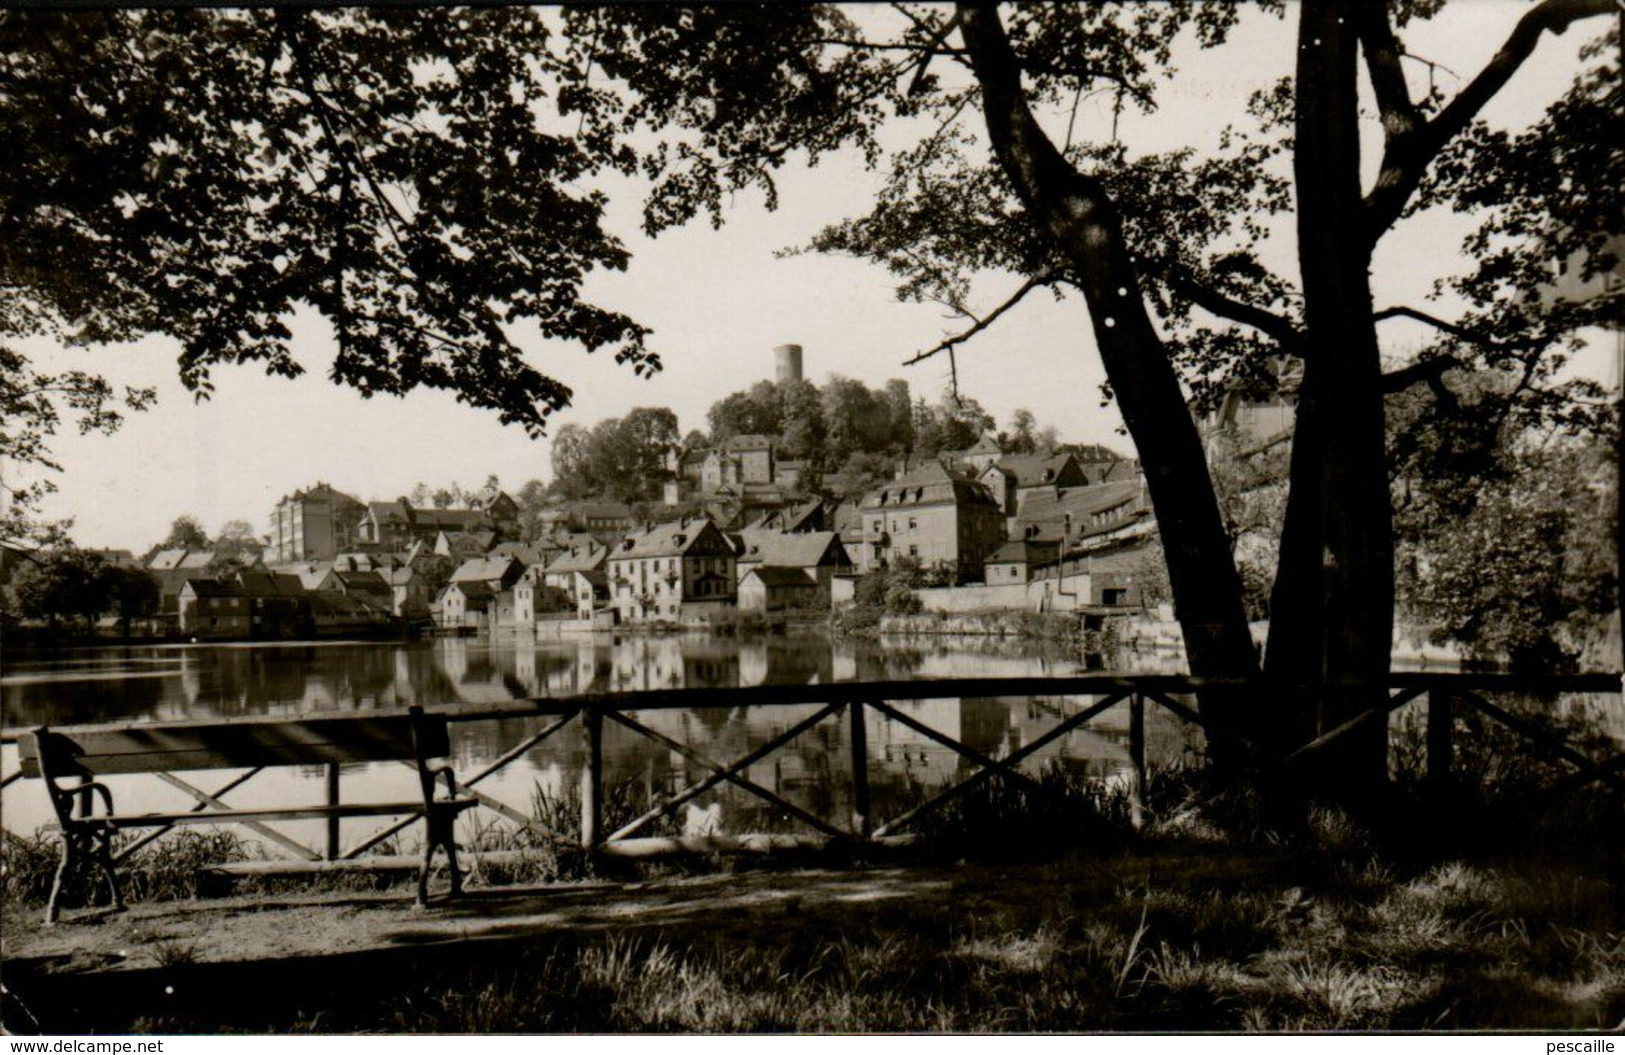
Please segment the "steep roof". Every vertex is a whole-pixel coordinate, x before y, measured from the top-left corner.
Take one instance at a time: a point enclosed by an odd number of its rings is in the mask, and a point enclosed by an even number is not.
[[[1059,553],[1059,543],[1034,540],[1012,540],[1005,543],[985,560],[987,564],[1004,563],[1012,563],[1033,564],[1055,560]]]
[[[609,547],[594,542],[590,540],[585,543],[578,543],[563,551],[545,566],[545,573],[550,574],[566,574],[574,572],[586,572],[601,568],[609,556]]]
[[[493,557],[510,556],[518,560],[523,564],[528,566],[543,562],[544,558],[545,547],[538,545],[532,545],[511,541],[496,544],[490,548],[487,555]]]
[[[973,504],[995,504],[993,498],[981,484],[937,461],[931,461],[897,479],[881,485],[864,496],[861,508],[867,510],[878,508],[902,508],[949,503],[958,505]]]
[[[776,445],[775,437],[763,434],[741,434],[730,437],[722,444],[723,448],[729,451],[742,451],[770,449]]]
[[[194,570],[206,568],[214,559],[215,555],[208,551],[195,551],[181,548],[163,550],[153,556],[147,567],[153,571],[168,571],[180,569]]]
[[[745,547],[737,559],[742,563],[757,563],[768,566],[794,568],[811,568],[825,563],[836,564],[849,564],[851,559],[838,559],[846,556],[835,532],[790,533],[748,530],[740,533]]]
[[[290,571],[298,577],[303,588],[308,591],[313,591],[319,588],[321,584],[333,570],[333,565],[331,561],[313,561],[292,566]]]
[[[385,578],[377,571],[370,570],[356,571],[345,571],[335,570],[332,575],[348,590],[361,590],[382,591],[388,589],[388,584]]]
[[[367,503],[368,514],[380,522],[391,519],[401,520],[411,522],[413,511],[405,499],[398,499],[394,501],[376,501]]]
[[[185,557],[187,550],[183,548],[161,550],[153,555],[147,564],[148,570],[161,571],[171,570],[179,567],[181,559]]]
[[[975,455],[1003,455],[1003,449],[994,438],[984,433],[977,440],[973,445],[962,450],[946,451],[941,452],[942,456],[959,460]]]
[[[1120,480],[1108,483],[1061,489],[1053,493],[1039,492],[1024,501],[1017,515],[1017,525],[1038,527],[1042,536],[1053,535],[1057,537],[1064,531],[1069,515],[1074,533],[1089,526],[1089,521],[1098,515],[1127,517],[1142,506],[1141,486],[1138,480]]]
[[[1139,472],[1139,463],[1137,459],[1123,458],[1114,460],[1084,463],[1079,462],[1089,484],[1135,480]]]
[[[448,548],[465,548],[485,553],[496,540],[496,533],[488,530],[474,531],[442,530],[438,534],[445,539]]]
[[[684,518],[677,521],[654,525],[643,531],[630,535],[610,552],[610,560],[685,555],[708,531],[716,534],[716,542],[728,549],[727,540],[711,520],[704,518],[696,519]]]
[[[807,530],[811,522],[816,521],[826,508],[824,499],[815,498],[805,502],[791,505],[766,513],[746,530],[758,529],[775,530],[791,532]]]
[[[242,588],[235,583],[222,582],[218,580],[209,578],[187,578],[181,589],[190,589],[198,597],[237,597],[246,596]]]
[[[741,579],[755,576],[765,587],[808,587],[817,585],[808,572],[800,568],[771,565],[752,566]]]
[[[1070,462],[1074,471],[1073,476],[1078,476],[1076,462],[1072,454],[1059,454],[1009,455],[998,460],[989,468],[1001,471],[1014,478],[1018,487],[1029,487],[1058,483]]]
[[[499,591],[492,588],[486,581],[452,581],[441,591],[442,595],[455,588],[471,603],[488,603]]]
[[[501,580],[517,573],[520,563],[510,556],[475,557],[465,561],[454,570],[451,577],[452,582],[460,584]]]
[[[252,597],[295,597],[304,596],[305,591],[298,575],[290,573],[259,570],[245,570],[237,573],[236,579],[245,594]]]

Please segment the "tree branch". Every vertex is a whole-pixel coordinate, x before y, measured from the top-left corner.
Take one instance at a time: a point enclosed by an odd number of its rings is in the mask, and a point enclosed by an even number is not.
[[[979,317],[961,308],[960,312],[974,321],[971,327],[904,361],[903,366],[913,365],[944,352],[948,352],[987,329],[1003,315],[1020,303],[1029,293],[1038,288],[1055,285],[1060,277],[1052,273],[1045,273],[1028,279],[1006,300],[985,316]]]
[[[1364,58],[1378,104],[1386,139],[1386,149],[1392,150],[1396,142],[1414,130],[1420,118],[1417,108],[1409,93],[1401,63],[1404,52],[1393,32],[1385,4],[1378,3],[1359,6],[1359,32]]]
[[[1542,347],[1552,339],[1546,336],[1530,337],[1514,341],[1501,341],[1484,332],[1452,323],[1425,312],[1406,306],[1394,306],[1376,311],[1373,316],[1374,322],[1403,317],[1424,323],[1461,340],[1496,352],[1517,352]]]
[[[1614,13],[1617,0],[1544,0],[1523,15],[1501,48],[1470,83],[1434,118],[1401,135],[1389,137],[1375,186],[1365,199],[1369,236],[1372,244],[1397,220],[1428,167],[1445,145],[1474,119],[1486,103],[1499,92],[1533,52],[1543,33],[1563,34],[1571,24],[1582,19]],[[1374,87],[1388,79],[1387,87],[1378,87],[1379,101],[1393,90],[1390,76],[1385,73],[1380,77],[1373,73]]]
[[[1187,272],[1174,272],[1167,280],[1173,289],[1213,315],[1247,326],[1277,341],[1288,354],[1300,355],[1301,349],[1302,333],[1290,319],[1251,304],[1240,301],[1198,282]]]
[[[1443,355],[1419,361],[1382,375],[1382,391],[1386,394],[1398,393],[1420,382],[1427,382],[1431,387],[1442,384],[1442,374],[1450,370],[1464,367],[1463,362],[1455,356]]]

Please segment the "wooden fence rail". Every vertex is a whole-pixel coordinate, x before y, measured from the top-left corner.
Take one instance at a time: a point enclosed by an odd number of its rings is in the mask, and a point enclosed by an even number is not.
[[[885,844],[906,837],[905,830],[947,803],[998,777],[1043,792],[1048,789],[1019,768],[1024,761],[1117,706],[1128,708],[1128,792],[1132,821],[1137,828],[1147,820],[1146,708],[1149,703],[1210,732],[1190,698],[1208,688],[1247,689],[1268,695],[1305,687],[1266,679],[1209,679],[1163,675],[1099,675],[1055,678],[966,678],[598,693],[540,698],[496,706],[435,708],[453,723],[552,718],[541,730],[523,737],[457,785],[498,816],[556,844],[570,842],[586,852],[640,856],[654,851],[726,843],[771,846],[817,843]],[[1571,791],[1601,781],[1617,794],[1625,791],[1625,752],[1596,759],[1486,698],[1486,694],[1621,694],[1620,675],[1594,674],[1539,678],[1492,674],[1402,673],[1386,678],[1384,703],[1321,733],[1284,757],[1284,764],[1302,764],[1329,745],[1417,700],[1426,698],[1426,781],[1439,785],[1450,778],[1454,745],[1453,707],[1468,706],[1577,770],[1553,786],[1554,791]],[[985,753],[898,708],[898,701],[977,698],[1083,697],[1088,701],[1035,738],[998,758]],[[869,710],[958,755],[974,768],[967,775],[892,818],[874,816],[866,716]],[[837,822],[817,815],[748,777],[748,770],[820,724],[845,719],[852,806],[850,816]],[[476,787],[572,725],[583,738],[579,828],[571,834],[547,829],[540,820]],[[606,722],[660,744],[706,774],[658,800],[613,831],[605,832],[604,739]],[[718,760],[638,719],[635,713],[674,709],[785,707],[816,704],[818,709],[734,760]],[[725,783],[758,799],[811,832],[809,836],[743,834],[712,840],[642,838],[648,826]],[[393,820],[348,848],[341,846],[337,821],[330,819],[319,851],[257,821],[255,831],[315,868],[353,863],[419,818],[413,814]],[[197,812],[224,806],[224,797],[260,772],[252,769],[209,792],[167,773],[158,776],[195,799]],[[323,782],[329,806],[342,802],[341,769],[328,763]],[[125,857],[169,829],[158,829],[122,851]],[[0,743],[13,743],[26,729],[0,730]],[[0,774],[0,790],[12,784],[21,773]]]

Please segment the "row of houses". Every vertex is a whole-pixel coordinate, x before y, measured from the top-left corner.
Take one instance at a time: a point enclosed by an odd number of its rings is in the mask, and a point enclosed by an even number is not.
[[[834,530],[783,531],[760,523],[738,533],[725,532],[709,517],[693,516],[645,527],[607,545],[588,535],[577,536],[570,546],[527,566],[512,556],[460,565],[436,601],[436,619],[442,627],[525,628],[553,618],[606,619],[615,623],[694,622],[737,608],[763,611],[828,606],[837,577],[852,575],[855,566]]]
[[[956,583],[979,583],[1009,574],[1011,554],[1026,556],[1027,550],[1006,548],[1009,543],[1043,543],[1056,550],[1098,548],[1141,533],[1151,521],[1150,505],[1137,463],[1128,460],[1084,465],[1070,453],[1007,457],[979,447],[911,467],[901,467],[894,479],[865,495],[854,516],[843,520],[842,532],[861,572],[888,566],[908,557],[926,567],[945,568]]]

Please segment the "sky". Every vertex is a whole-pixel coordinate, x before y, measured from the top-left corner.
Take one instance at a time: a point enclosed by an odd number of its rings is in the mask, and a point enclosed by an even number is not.
[[[479,485],[492,473],[510,490],[549,474],[547,444],[437,391],[366,400],[324,376],[333,350],[331,331],[319,316],[302,313],[294,319],[295,351],[308,373],[296,380],[266,377],[251,367],[217,368],[213,398],[197,403],[176,378],[177,345],[160,337],[113,347],[67,350],[36,341],[22,347],[42,367],[100,371],[116,384],[157,386],[157,408],[135,415],[113,436],[58,434],[52,447],[63,469],[43,514],[74,519],[78,544],[146,550],[183,514],[195,515],[212,534],[227,520],[244,519],[262,533],[280,497],[323,480],[366,501],[395,498],[419,483]],[[627,312],[650,328],[665,370],[645,381],[611,358],[522,335],[528,360],[575,389],[574,404],[551,421],[589,426],[638,406],[671,406],[683,431],[705,427],[704,413],[715,400],[773,374],[772,348],[787,342],[804,346],[804,376],[818,384],[834,373],[877,386],[896,376],[908,381],[915,396],[937,397],[948,381],[945,357],[904,369],[901,362],[963,326],[936,305],[901,303],[884,271],[858,260],[778,252],[806,241],[824,225],[862,212],[881,182],[854,157],[836,157],[811,170],[791,165],[780,178],[781,208],[770,213],[753,193],[732,202],[720,231],[701,221],[649,241],[638,233],[636,196],[612,186],[610,224],[634,255],[626,273],[594,275],[586,288],[590,299]],[[1005,424],[1015,409],[1026,407],[1068,441],[1103,443],[1131,453],[1116,411],[1099,398],[1103,375],[1081,299],[1034,296],[959,352],[960,386]],[[1254,18],[1219,52],[1185,54],[1155,116],[1123,118],[1122,137],[1136,151],[1211,145],[1221,122],[1240,115],[1247,95],[1292,72],[1295,26],[1291,19]],[[1421,303],[1429,280],[1449,268],[1463,229],[1456,218],[1423,216],[1385,241],[1373,272],[1378,303]],[[1526,5],[1508,0],[1463,0],[1449,18],[1407,38],[1417,52],[1469,77],[1494,52]],[[1528,121],[1567,84],[1586,28],[1542,47],[1485,116],[1497,124]],[[1020,283],[994,274],[977,282],[977,301],[991,308]],[[1384,330],[1385,347],[1399,354],[1424,338],[1419,330],[1394,326]],[[1110,117],[1102,100],[1080,112],[1080,134],[1103,132]],[[1285,230],[1276,249],[1284,272],[1293,275],[1291,231]],[[1607,374],[1600,359],[1585,368]]]

